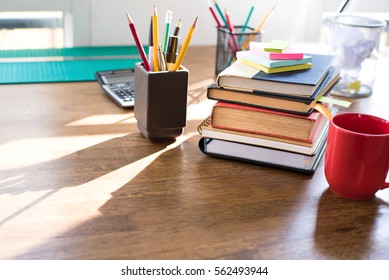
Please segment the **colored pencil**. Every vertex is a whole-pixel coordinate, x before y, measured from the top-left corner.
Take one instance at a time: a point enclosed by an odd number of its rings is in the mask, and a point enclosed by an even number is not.
[[[223,27],[218,18],[216,14],[213,9],[212,4],[210,1],[208,1],[209,9],[215,21],[218,28],[223,28]],[[228,45],[232,52],[235,53],[235,48],[233,44],[232,44],[230,40],[228,40]],[[225,34],[224,35],[225,37]]]
[[[217,16],[212,7],[212,6],[211,2],[208,2],[209,8],[210,11],[217,25],[217,27],[222,27],[222,26],[218,18],[217,17]]]
[[[269,11],[266,15],[265,17],[255,29],[253,32],[255,34],[250,35],[249,37],[245,42],[242,47],[242,50],[246,50],[249,45],[249,43],[253,40],[256,35],[255,33],[256,33],[260,32],[267,21],[274,12],[277,5],[276,3]]]
[[[158,48],[159,40],[158,21],[158,15],[157,10],[155,5],[154,7],[153,18],[153,25],[152,23],[153,31],[153,66],[154,72],[158,72],[159,71],[158,58]]]
[[[189,30],[184,42],[180,50],[178,57],[174,66],[173,71],[174,71],[178,70],[182,62],[187,50],[191,39],[194,31],[197,25],[198,19],[198,17],[196,17],[196,18]]]
[[[249,11],[249,13],[244,24],[242,28],[242,33],[245,32],[245,31],[247,27],[253,12],[257,1],[255,1],[257,0],[253,1],[253,3]]]
[[[216,0],[214,0],[214,4],[218,12],[224,23],[224,26],[228,27],[227,26],[227,21],[221,9]]]
[[[240,47],[239,46],[236,35],[234,34],[235,32],[234,25],[232,23],[230,15],[228,11],[229,10],[225,10],[225,16],[227,21],[227,25],[232,37],[232,40],[234,45],[235,51],[239,51]]]
[[[137,47],[141,57],[144,67],[147,71],[151,71],[151,68],[142,44],[140,40],[137,32],[136,27],[133,21],[129,15],[130,14],[126,13],[127,15],[129,27],[131,31]]]

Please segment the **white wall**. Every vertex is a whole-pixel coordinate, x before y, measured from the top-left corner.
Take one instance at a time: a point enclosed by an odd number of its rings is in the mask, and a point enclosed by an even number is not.
[[[129,13],[135,22],[143,43],[147,43],[148,39],[149,28],[153,5],[157,6],[160,22],[160,34],[163,30],[166,11],[170,9],[173,13],[172,25],[175,25],[180,17],[183,21],[181,36],[185,36],[186,32],[196,16],[199,16],[199,24],[190,43],[194,45],[211,45],[216,44],[216,31],[215,24],[208,7],[208,0],[154,0],[150,1],[130,0],[86,0],[91,2],[91,34],[90,43],[94,45],[125,44],[134,44],[133,39],[128,29],[125,11]],[[264,40],[279,39],[289,40],[293,42],[304,41],[318,41],[320,37],[320,28],[322,24],[322,13],[335,11],[342,0],[257,0],[255,9],[250,21],[250,26],[254,27],[259,24],[274,4],[278,3],[276,10],[265,26]],[[248,14],[250,7],[256,0],[217,0],[222,9],[228,9],[234,24],[239,25],[243,24]],[[389,1],[383,0],[351,0],[347,5],[346,12],[361,11],[370,11],[389,12]]]
[[[184,0],[159,0],[150,1],[128,0],[91,0],[91,24],[92,30],[91,43],[95,45],[116,44],[128,44],[133,42],[126,23],[125,10],[129,13],[135,22],[141,38],[142,42],[147,43],[151,15],[154,3],[157,7],[160,20],[160,30],[162,30],[166,11],[169,9],[173,11],[173,25],[182,17],[183,23],[181,36],[185,36],[186,32],[196,16],[199,16],[199,22],[191,43],[199,45],[208,45],[216,44],[216,31],[215,24],[208,7],[207,0],[196,1]],[[318,38],[317,32],[321,23],[321,16],[324,0],[258,0],[249,25],[254,27],[259,24],[274,4],[278,2],[276,11],[264,27],[266,32],[263,39],[267,39],[304,40],[308,37]],[[242,25],[254,0],[218,0],[220,7],[228,10],[235,25]]]
[[[66,12],[66,41],[68,46],[73,44],[77,46],[88,45],[120,45],[135,44],[128,28],[125,12],[129,13],[135,22],[142,42],[147,43],[151,16],[154,4],[156,5],[159,13],[160,34],[163,34],[165,13],[169,8],[173,13],[173,26],[181,17],[183,21],[181,35],[182,41],[195,17],[199,16],[199,23],[191,41],[192,45],[216,45],[216,34],[215,23],[208,8],[208,0],[70,0],[0,0],[0,11],[57,10],[62,10]],[[279,39],[289,40],[293,42],[304,41],[318,41],[323,12],[335,11],[341,0],[258,0],[249,25],[255,28],[274,4],[278,3],[275,13],[269,20],[264,28],[265,32],[264,40]],[[254,0],[217,0],[220,6],[229,10],[232,19],[236,25],[242,25]],[[346,11],[389,12],[389,0],[350,0]]]

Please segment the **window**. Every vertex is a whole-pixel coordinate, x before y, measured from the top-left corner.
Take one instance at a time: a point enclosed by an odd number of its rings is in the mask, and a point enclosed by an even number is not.
[[[63,12],[52,12],[47,11],[43,12],[0,12],[0,49],[29,49],[52,48],[60,48],[64,47],[64,43]]]

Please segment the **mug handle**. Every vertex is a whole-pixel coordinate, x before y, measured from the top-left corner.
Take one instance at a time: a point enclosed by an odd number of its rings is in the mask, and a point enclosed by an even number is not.
[[[385,182],[382,188],[380,189],[382,190],[388,188],[389,188],[389,182]]]
[[[380,189],[382,190],[383,189],[389,188],[389,182],[385,182],[384,186]]]

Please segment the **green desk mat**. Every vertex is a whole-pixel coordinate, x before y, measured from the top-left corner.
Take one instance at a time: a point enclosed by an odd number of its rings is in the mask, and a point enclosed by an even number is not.
[[[97,71],[133,68],[136,62],[141,61],[138,51],[135,46],[106,46],[102,47],[81,47],[57,49],[17,50],[6,50],[0,51],[0,84],[35,83],[56,82],[91,81],[95,80],[94,73]]]

